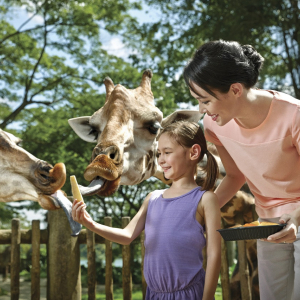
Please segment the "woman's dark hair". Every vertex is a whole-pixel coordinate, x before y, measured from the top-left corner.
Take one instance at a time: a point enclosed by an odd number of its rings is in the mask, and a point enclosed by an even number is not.
[[[207,164],[202,168],[206,175],[202,185],[202,190],[209,190],[213,189],[217,178],[219,173],[218,165],[213,155],[208,151],[207,146],[206,140],[202,129],[197,123],[193,122],[185,121],[181,120],[170,124],[161,130],[157,138],[159,138],[164,133],[168,134],[172,138],[180,145],[185,148],[191,148],[195,144],[200,145],[201,151],[198,163],[202,160],[206,153],[207,159]]]
[[[260,70],[262,66],[264,59],[251,45],[241,45],[235,41],[228,41],[218,40],[206,43],[197,49],[192,59],[188,63],[185,68],[183,74],[186,84],[192,91],[196,93],[191,86],[192,81],[211,95],[215,96],[212,90],[214,89],[222,93],[228,92],[232,83],[241,83],[248,89],[254,86],[257,82]]]

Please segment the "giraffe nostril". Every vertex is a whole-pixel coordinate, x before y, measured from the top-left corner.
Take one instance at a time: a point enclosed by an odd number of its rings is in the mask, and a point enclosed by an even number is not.
[[[44,174],[40,174],[40,176],[47,180],[49,179],[49,176],[48,176]]]

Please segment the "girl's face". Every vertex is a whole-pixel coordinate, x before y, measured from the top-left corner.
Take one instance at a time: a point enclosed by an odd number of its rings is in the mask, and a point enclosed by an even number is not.
[[[229,122],[229,121],[237,116],[237,110],[239,106],[236,100],[237,98],[233,96],[234,92],[230,89],[228,93],[221,93],[217,91],[214,91],[216,98],[195,84],[191,84],[193,88],[196,93],[190,90],[191,95],[198,100],[199,104],[199,113],[207,113],[207,115],[211,117],[213,121],[217,122],[217,125],[222,126]]]
[[[181,178],[191,169],[188,168],[194,169],[190,159],[190,153],[189,149],[183,147],[179,144],[172,138],[166,133],[163,133],[160,137],[158,143],[158,163],[162,168],[166,179],[170,179],[177,180]]]

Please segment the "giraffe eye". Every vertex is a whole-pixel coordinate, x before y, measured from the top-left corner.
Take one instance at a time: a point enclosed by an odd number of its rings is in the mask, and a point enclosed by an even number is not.
[[[157,122],[153,123],[148,127],[148,130],[151,132],[149,133],[156,134],[157,134],[158,131],[161,127],[161,125]]]

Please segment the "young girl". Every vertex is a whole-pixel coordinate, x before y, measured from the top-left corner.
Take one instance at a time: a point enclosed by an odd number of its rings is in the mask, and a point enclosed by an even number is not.
[[[220,242],[220,235],[217,231],[220,227],[220,214],[218,202],[216,195],[210,191],[213,187],[218,173],[218,168],[213,156],[207,149],[204,134],[198,124],[185,121],[181,121],[172,124],[162,130],[159,135],[158,146],[158,163],[162,167],[165,177],[173,180],[170,189],[152,191],[146,198],[138,212],[125,229],[121,229],[108,227],[95,222],[85,210],[86,204],[73,202],[72,216],[74,220],[107,239],[122,244],[130,244],[145,228],[145,244],[144,275],[148,286],[146,295],[146,299],[165,300],[182,300],[186,299],[195,300],[204,300],[214,299],[220,268],[221,247]],[[202,188],[196,185],[195,174],[198,162],[202,160],[205,154],[207,158],[207,176]],[[206,273],[203,268],[202,249],[207,246],[207,262]]]
[[[261,300],[269,300],[300,299],[300,237],[297,233],[300,222],[300,101],[286,94],[275,91],[261,90],[254,88],[263,62],[262,56],[250,45],[243,46],[236,42],[220,40],[206,43],[197,50],[193,58],[187,65],[184,71],[184,77],[192,95],[199,101],[199,111],[206,114],[204,118],[204,127],[207,140],[215,144],[226,171],[226,175],[216,190],[221,208],[239,190],[246,180],[255,198],[256,210],[261,221],[268,221],[287,224],[286,228],[262,241],[257,241],[260,296]]]

